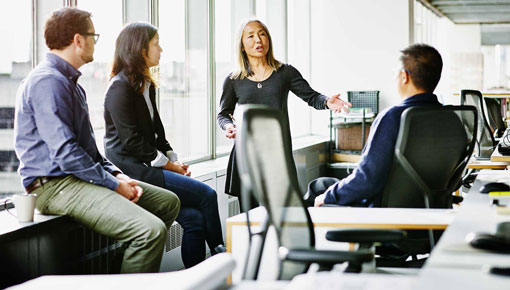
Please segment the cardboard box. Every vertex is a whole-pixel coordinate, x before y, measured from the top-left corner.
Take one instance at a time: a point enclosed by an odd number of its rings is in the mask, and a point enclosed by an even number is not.
[[[362,124],[349,124],[351,125],[346,125],[336,128],[336,141],[335,148],[338,150],[362,150]],[[370,128],[370,123],[365,123],[365,144],[369,134]]]

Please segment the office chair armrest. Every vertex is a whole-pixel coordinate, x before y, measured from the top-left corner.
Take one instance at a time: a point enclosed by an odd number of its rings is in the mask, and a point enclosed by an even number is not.
[[[343,229],[341,230],[331,230],[326,233],[326,239],[330,241],[340,242],[361,243],[388,242],[396,242],[401,240],[407,236],[407,232],[400,230],[395,230],[387,229],[389,230],[366,229]]]
[[[461,196],[459,196],[453,195],[452,199],[452,203],[455,204],[459,204],[463,201],[463,197]]]
[[[345,262],[362,263],[372,261],[374,257],[373,253],[365,250],[352,252],[346,251],[319,250],[307,249],[292,249],[294,250],[280,251],[281,258],[287,261],[299,262],[304,263],[317,263],[321,265],[332,265]]]
[[[346,206],[342,206],[335,204],[324,204],[320,206],[323,207],[344,207]]]
[[[494,135],[495,139],[501,139],[503,137],[505,130],[496,129],[494,133]],[[499,140],[495,140],[497,141],[499,142]]]

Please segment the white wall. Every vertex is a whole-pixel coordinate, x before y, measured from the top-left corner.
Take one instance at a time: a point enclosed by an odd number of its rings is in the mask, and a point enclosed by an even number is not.
[[[442,56],[444,65],[441,80],[436,90],[436,94],[442,98],[446,104],[459,104],[460,100],[460,96],[453,96],[454,93],[460,93],[460,89],[471,89],[482,90],[483,84],[483,58],[481,50],[481,41],[480,26],[476,24],[468,25],[456,25],[446,18],[442,18],[439,22],[438,33],[438,43],[436,47]]]
[[[408,46],[412,27],[410,29],[410,6],[414,2],[407,0],[368,0],[346,1],[325,0],[311,2],[312,57],[311,66],[312,76],[311,81],[313,88],[328,96],[341,92],[347,98],[346,91],[355,90],[380,90],[380,110],[400,102],[395,85],[395,69],[397,69],[400,50]],[[312,112],[312,133],[327,134],[327,124],[329,115],[319,112]]]
[[[484,75],[483,76],[483,84],[484,90],[493,90],[496,88],[506,88],[510,87],[510,45],[482,45]]]
[[[398,60],[401,50],[414,42],[413,28],[414,18],[414,1],[406,0],[322,0],[311,2],[311,83],[313,88],[326,95],[330,96],[339,92],[346,98],[346,90],[380,90],[380,111],[401,101],[396,91],[395,74],[399,64]],[[448,19],[443,17],[437,22],[437,43],[433,44],[442,55],[444,64],[442,78],[435,92],[444,103],[459,104],[460,97],[452,95],[466,88],[483,90],[483,57],[481,51],[480,25],[456,25]],[[329,115],[312,110],[312,133],[327,135]]]

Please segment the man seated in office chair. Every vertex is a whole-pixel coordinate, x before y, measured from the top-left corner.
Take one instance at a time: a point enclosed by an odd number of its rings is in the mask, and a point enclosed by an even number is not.
[[[400,59],[401,67],[397,76],[397,87],[402,103],[385,110],[378,115],[373,124],[358,166],[352,174],[330,186],[326,191],[315,198],[315,206],[320,206],[324,204],[335,204],[339,205],[376,207],[380,206],[382,193],[388,178],[394,156],[394,149],[399,131],[401,115],[405,109],[414,106],[441,106],[433,92],[440,80],[442,68],[442,59],[438,51],[433,47],[423,44],[414,44],[403,50]]]

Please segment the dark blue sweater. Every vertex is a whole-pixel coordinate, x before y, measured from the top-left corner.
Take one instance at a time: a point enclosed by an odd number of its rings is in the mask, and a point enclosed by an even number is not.
[[[383,111],[377,116],[372,125],[368,140],[361,157],[358,168],[355,169],[351,175],[331,186],[326,192],[325,203],[352,206],[362,206],[375,207],[380,206],[382,192],[386,184],[393,160],[394,156],[394,148],[398,135],[401,117],[404,110],[410,107],[417,106],[440,106],[436,96],[431,93],[425,93],[412,96],[406,99],[400,104],[387,109]]]

